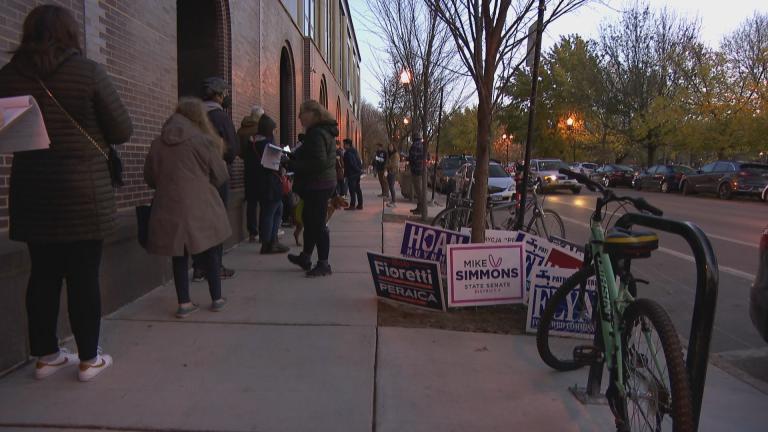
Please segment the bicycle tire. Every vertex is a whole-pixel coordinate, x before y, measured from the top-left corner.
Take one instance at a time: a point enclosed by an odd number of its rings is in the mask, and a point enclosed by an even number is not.
[[[594,275],[595,271],[593,266],[582,268],[568,278],[563,283],[548,300],[540,318],[536,336],[537,348],[540,356],[544,363],[556,370],[561,371],[572,371],[580,368],[585,365],[574,360],[572,352],[569,357],[557,354],[551,343],[550,338],[551,324],[555,315],[562,307],[568,296],[583,283],[586,283],[588,279]],[[584,318],[594,322],[592,316]],[[593,304],[593,311],[595,311],[595,305]]]
[[[431,226],[438,226],[445,229],[456,231],[460,231],[461,228],[468,227],[471,220],[471,208],[463,207],[454,207],[452,208],[448,208],[443,210],[435,216],[431,222]]]
[[[540,215],[535,215],[529,222],[526,228],[526,232],[546,238],[548,240],[555,236],[562,239],[566,239],[565,227],[561,217],[554,210],[548,209],[543,209]],[[549,227],[545,224],[552,224]],[[545,219],[541,221],[541,223],[539,219]]]
[[[689,380],[681,346],[676,330],[667,312],[655,301],[647,299],[637,299],[628,306],[622,317],[622,338],[625,392],[622,409],[626,409],[625,413],[626,419],[618,419],[627,422],[625,429],[633,431],[646,430],[645,427],[634,426],[635,419],[645,425],[651,419],[656,421],[650,429],[655,431],[668,430],[675,432],[691,432],[695,430],[693,408]],[[640,329],[643,335],[637,340],[648,343],[647,330],[656,330],[669,377],[665,379],[663,370],[659,370],[659,359],[657,354],[654,361],[649,361],[649,355],[644,355],[633,342],[636,326],[640,323]],[[632,383],[643,384],[639,381],[645,382],[650,388],[633,388]],[[653,411],[644,414],[642,401],[647,401],[647,410]],[[653,356],[653,348],[648,352]],[[659,372],[660,376],[655,376],[655,372]],[[663,428],[664,424],[670,427]]]

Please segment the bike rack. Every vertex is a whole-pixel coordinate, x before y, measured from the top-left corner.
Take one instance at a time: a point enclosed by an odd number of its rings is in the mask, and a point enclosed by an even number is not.
[[[678,235],[685,239],[692,250],[695,260],[697,275],[697,282],[693,315],[686,358],[686,366],[690,382],[696,430],[698,426],[708,365],[709,351],[713,328],[719,280],[719,272],[713,248],[703,231],[696,225],[690,222],[683,222],[637,213],[629,213],[622,216],[614,225],[627,229],[634,225],[642,226]],[[571,388],[575,395],[583,402],[594,402],[600,398],[601,382],[603,374],[603,361],[590,366],[586,390]]]

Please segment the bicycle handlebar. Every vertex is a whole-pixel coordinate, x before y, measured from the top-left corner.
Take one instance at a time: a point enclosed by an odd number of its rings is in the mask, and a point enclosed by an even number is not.
[[[583,174],[575,172],[565,168],[560,168],[559,172],[583,184],[592,191],[599,191],[603,193],[604,197],[604,205],[613,200],[622,201],[626,201],[632,203],[638,210],[648,212],[659,217],[663,216],[663,211],[650,204],[642,197],[635,198],[631,197],[618,197],[609,189],[598,183],[593,181]]]

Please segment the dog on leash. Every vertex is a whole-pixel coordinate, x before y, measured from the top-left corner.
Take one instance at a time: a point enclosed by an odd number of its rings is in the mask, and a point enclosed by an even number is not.
[[[344,208],[348,208],[349,204],[345,198],[337,195],[333,197],[329,200],[326,215],[326,224],[329,222],[335,211]],[[301,213],[303,209],[303,200],[300,205],[296,206],[294,218],[295,224],[294,237],[297,246],[301,246],[301,236],[304,228]]]

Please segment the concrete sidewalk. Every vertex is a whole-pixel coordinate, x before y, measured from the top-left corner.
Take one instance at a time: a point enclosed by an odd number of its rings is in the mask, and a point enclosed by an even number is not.
[[[175,297],[172,285],[161,287],[103,320],[102,346],[116,358],[113,368],[89,384],[76,383],[75,370],[64,371],[44,381],[33,380],[31,364],[0,380],[0,431],[114,430],[141,431],[494,431],[517,429],[535,431],[611,431],[613,422],[607,406],[582,406],[568,393],[567,386],[586,381],[586,369],[566,374],[551,372],[538,358],[533,337],[479,334],[420,329],[378,328],[376,302],[365,250],[396,252],[403,224],[382,223],[382,202],[374,197],[379,185],[374,179],[363,180],[365,198],[364,211],[340,211],[332,218],[332,277],[309,280],[282,256],[261,256],[258,245],[243,244],[229,253],[224,261],[239,272],[236,279],[224,282],[224,292],[230,301],[226,310],[216,315],[204,309],[185,320],[174,319]],[[701,431],[763,431],[768,423],[768,397],[710,365]],[[193,299],[207,306],[207,290],[204,284],[194,284]],[[285,242],[293,239],[288,231]]]

